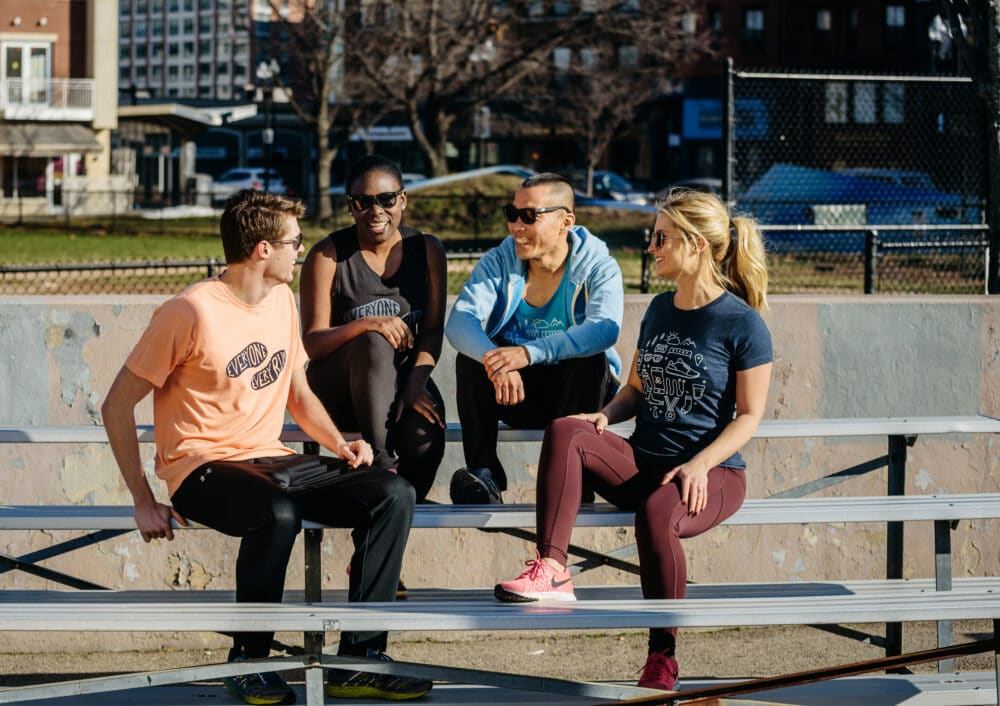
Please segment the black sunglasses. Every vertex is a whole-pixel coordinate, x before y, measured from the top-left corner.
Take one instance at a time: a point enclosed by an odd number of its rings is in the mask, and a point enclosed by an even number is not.
[[[394,192],[385,192],[373,195],[359,195],[347,194],[347,201],[353,210],[361,212],[369,210],[376,202],[382,209],[388,209],[394,207],[398,196],[403,193],[404,188],[401,188]]]
[[[560,210],[572,213],[571,209],[565,206],[556,206],[537,208],[532,207],[518,208],[511,204],[507,204],[502,207],[503,214],[509,223],[513,223],[519,219],[526,225],[531,225],[536,221],[539,214]]]

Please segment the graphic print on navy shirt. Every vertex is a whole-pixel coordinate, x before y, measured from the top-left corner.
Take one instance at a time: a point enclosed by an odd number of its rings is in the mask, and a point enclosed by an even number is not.
[[[697,310],[678,309],[673,302],[673,293],[668,292],[654,297],[643,319],[637,349],[637,372],[642,385],[643,401],[636,415],[636,428],[630,440],[635,449],[679,463],[687,460],[713,441],[733,418],[736,406],[736,372],[772,361],[771,336],[760,315],[739,298],[729,292]],[[719,465],[741,468],[745,465],[738,452]]]
[[[702,354],[698,353],[696,344],[689,336],[682,339],[676,330],[654,336],[644,348],[639,361],[639,369],[643,387],[643,396],[653,419],[673,421],[680,415],[688,415],[696,402],[704,397],[706,386]]]

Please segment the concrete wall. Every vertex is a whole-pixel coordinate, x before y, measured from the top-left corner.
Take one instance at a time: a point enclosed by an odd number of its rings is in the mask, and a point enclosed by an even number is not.
[[[976,414],[1000,415],[1000,299],[983,297],[827,297],[775,296],[769,321],[774,337],[776,358],[766,417],[799,418]],[[52,297],[0,297],[0,424],[98,424],[100,402],[124,358],[162,297]],[[884,525],[842,525],[719,528],[686,543],[691,581],[813,580],[827,577],[874,578],[884,575]],[[114,588],[231,589],[237,541],[202,531],[183,533],[174,541],[144,545],[135,533],[45,563]],[[64,503],[127,504],[130,499],[105,445],[18,445],[0,445],[4,504]],[[467,530],[418,530],[412,534],[403,575],[409,586],[487,586],[515,574],[533,549],[522,540]],[[754,441],[747,448],[749,497],[764,497],[886,453],[885,439]],[[1000,492],[1000,458],[997,439],[964,434],[919,438],[909,452],[907,494]],[[964,522],[954,533],[955,575],[996,575],[1000,567],[999,522]],[[507,501],[533,501],[538,444],[508,444],[501,450],[513,484]],[[906,576],[933,576],[933,537],[930,522],[906,526]],[[346,532],[333,531],[324,539],[324,580],[327,587],[345,587],[350,541]],[[56,532],[9,532],[0,534],[0,553],[19,557],[75,535]],[[618,347],[623,359],[630,362],[647,296],[627,296],[627,318]],[[632,541],[630,528],[577,531],[574,541],[606,550]],[[848,495],[885,493],[885,470],[858,477],[824,492]],[[453,350],[446,349],[435,378],[447,398],[449,419],[455,420]],[[447,502],[447,482],[454,468],[463,465],[459,446],[450,444],[431,498]],[[579,580],[579,584],[634,583],[633,577],[602,568]],[[0,587],[38,587],[46,584],[16,572],[0,574]],[[287,585],[302,587],[301,546],[294,555]],[[122,647],[170,642],[172,635],[122,639]],[[90,647],[96,640],[87,636],[61,636],[58,645]],[[46,637],[18,635],[14,644],[29,649],[45,643]],[[151,404],[141,406],[137,421],[151,424]],[[152,448],[144,448],[147,470],[152,477]]]

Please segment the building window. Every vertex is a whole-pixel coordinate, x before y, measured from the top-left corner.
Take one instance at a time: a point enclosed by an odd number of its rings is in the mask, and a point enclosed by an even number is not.
[[[764,52],[764,10],[760,8],[745,8],[743,14],[743,49],[745,53],[759,54]]]
[[[898,4],[887,4],[885,7],[885,34],[886,38],[885,43],[888,48],[898,50],[907,50],[906,16],[905,6]]]
[[[885,13],[886,19],[886,27],[890,29],[901,29],[905,28],[906,20],[905,6],[896,4],[887,4]]]
[[[722,12],[718,7],[708,8],[707,15],[707,25],[709,33],[710,43],[710,48],[714,50],[719,50],[722,33]]]
[[[580,50],[580,61],[582,69],[586,71],[589,71],[597,68],[599,60],[598,57],[598,52],[592,48],[584,48]]]
[[[860,28],[860,17],[858,8],[850,5],[846,10],[846,24],[847,30],[845,36],[846,46],[849,48],[857,48]]]
[[[827,33],[832,30],[832,13],[830,9],[827,8],[817,9],[815,15],[815,28],[818,32]]]
[[[571,64],[572,50],[562,47],[558,47],[553,50],[553,65],[556,70],[561,72],[565,72],[569,70]]]
[[[901,83],[886,83],[883,88],[883,104],[882,117],[884,122],[890,124],[900,124],[904,122],[905,116],[905,85]]]
[[[848,88],[846,83],[842,82],[830,82],[826,84],[825,95],[825,111],[824,109],[825,122],[835,124],[846,123],[848,119]]]
[[[639,63],[639,52],[637,47],[633,45],[623,46],[618,47],[618,63],[620,68],[624,68],[633,69],[638,67]]]
[[[858,82],[854,84],[854,121],[859,124],[873,124],[877,122],[876,89],[875,83],[867,82]]]

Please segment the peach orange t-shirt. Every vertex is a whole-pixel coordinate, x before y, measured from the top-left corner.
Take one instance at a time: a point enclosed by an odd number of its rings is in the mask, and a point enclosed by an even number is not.
[[[222,459],[239,460],[295,453],[279,441],[289,393],[292,371],[306,364],[306,355],[301,341],[299,319],[292,290],[286,285],[275,286],[261,302],[251,306],[239,300],[217,276],[192,285],[156,309],[148,327],[125,362],[130,371],[154,385],[154,418],[157,453],[156,474],[166,482],[171,496],[190,473],[203,464]]]

